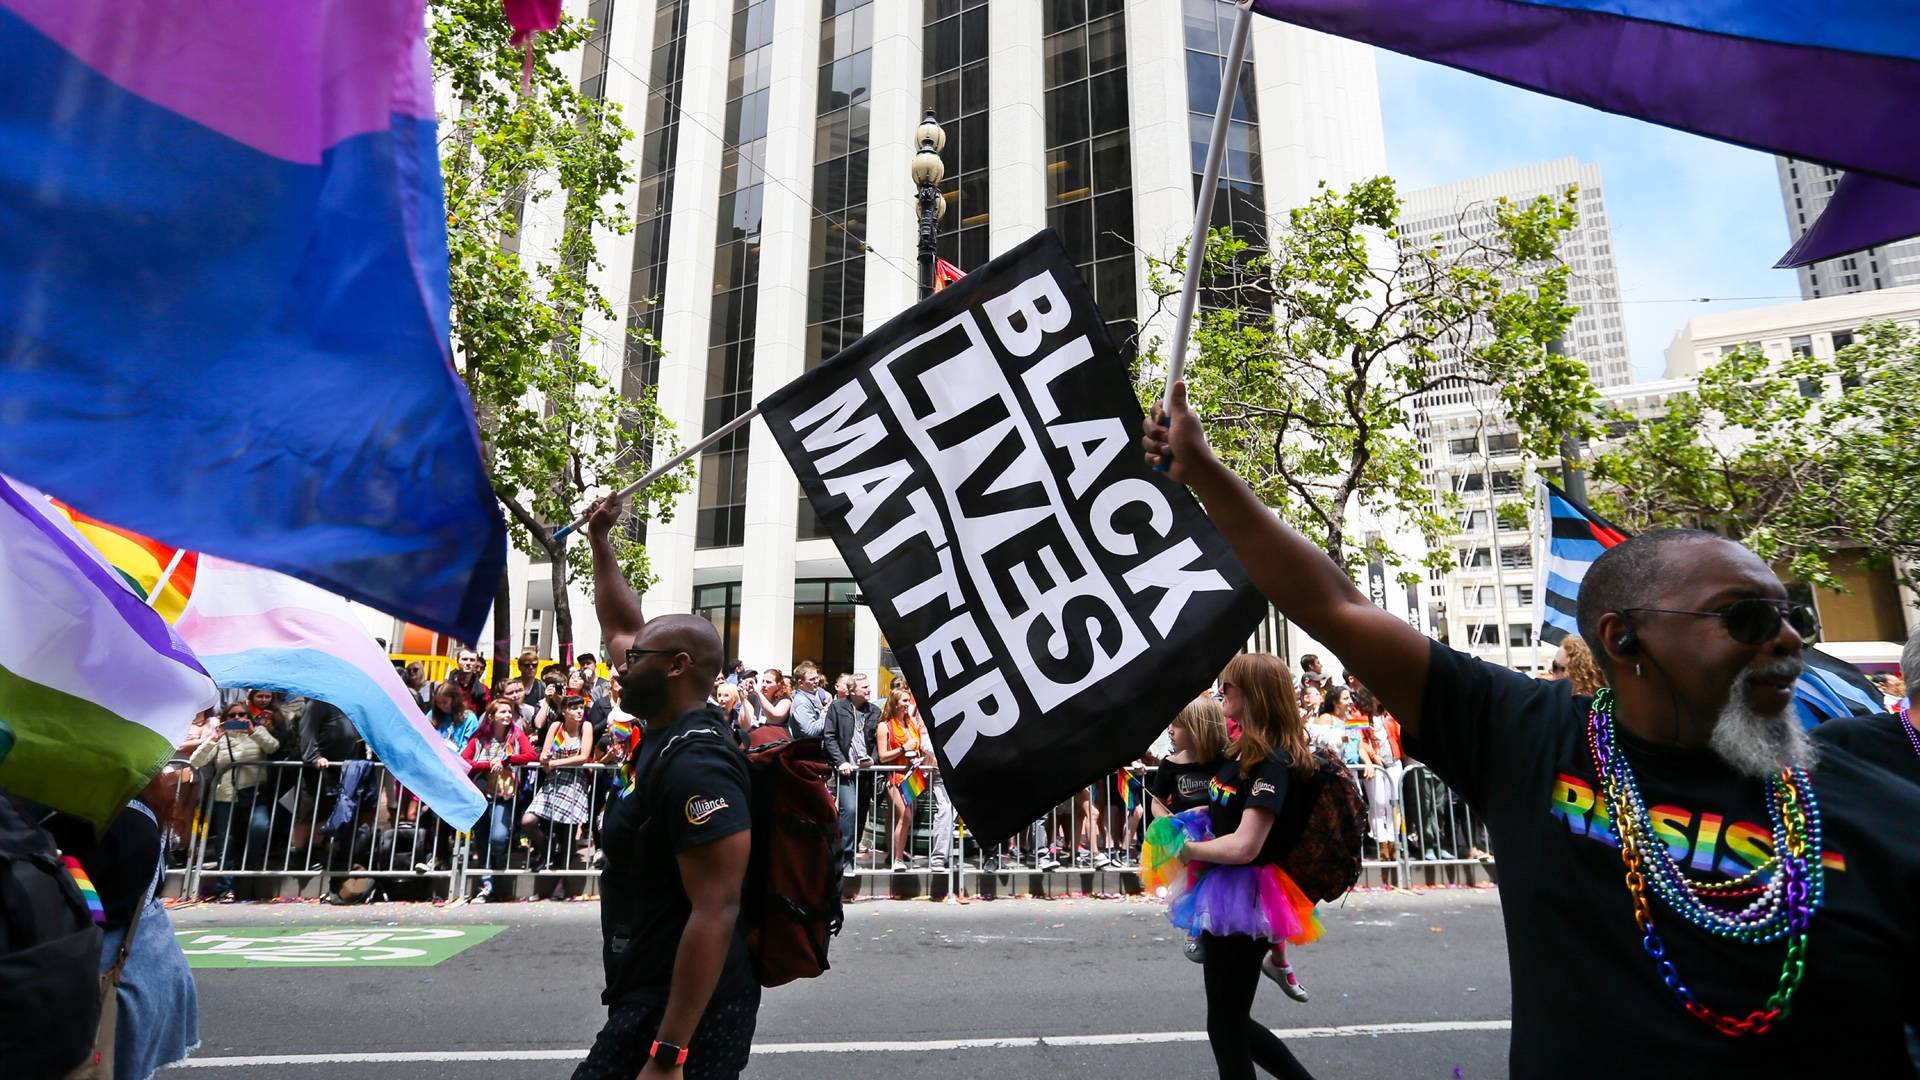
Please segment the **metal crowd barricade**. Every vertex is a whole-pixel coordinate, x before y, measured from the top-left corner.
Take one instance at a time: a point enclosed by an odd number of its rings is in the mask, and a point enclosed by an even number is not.
[[[511,795],[495,795],[482,776],[482,793],[487,796],[487,807],[468,836],[459,894],[472,897],[485,887],[491,899],[535,897],[568,898],[595,895],[602,862],[599,844],[606,808],[619,793],[617,767],[596,763],[543,771],[537,764],[511,767]],[[543,787],[558,789],[572,784],[584,789],[585,820],[576,823],[557,820],[534,813],[538,794]],[[539,809],[551,810],[544,801]]]
[[[429,899],[447,893],[458,875],[461,838],[375,762],[344,762],[319,770],[297,760],[243,762],[223,769],[211,765],[192,770],[199,789],[193,841],[186,848],[181,894],[209,898],[228,893],[246,899],[379,893],[397,899]],[[220,781],[229,771],[245,783],[221,800]],[[355,773],[352,799],[334,821],[347,776]]]
[[[172,799],[161,819],[168,893],[192,897],[230,888],[237,898],[350,896],[395,899],[469,899],[484,890],[493,900],[597,895],[604,813],[619,791],[616,769],[597,764],[543,770],[537,765],[513,766],[507,795],[493,796],[481,775],[487,807],[470,832],[461,834],[436,817],[376,762],[335,763],[320,771],[297,761],[250,762],[236,767],[250,783],[225,804],[217,797],[221,770],[175,760],[161,774]],[[904,766],[871,766],[858,770],[854,873],[845,882],[848,899],[1017,895],[1113,895],[1139,892],[1138,864],[1153,766],[1103,778],[1009,837],[975,837],[953,811],[936,777],[905,813],[908,826],[898,861],[890,843],[896,810],[891,791]],[[1478,817],[1422,764],[1378,768],[1378,781],[1353,766],[1354,779],[1369,804],[1362,884],[1397,886],[1475,884],[1493,878],[1489,841]],[[549,784],[577,786],[585,820],[556,822],[533,813],[536,795]]]

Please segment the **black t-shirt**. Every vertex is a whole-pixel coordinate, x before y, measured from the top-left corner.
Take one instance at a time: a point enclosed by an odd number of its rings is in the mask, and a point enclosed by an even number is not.
[[[1307,809],[1299,795],[1305,793],[1309,784],[1295,781],[1289,766],[1290,757],[1282,751],[1278,751],[1245,773],[1237,760],[1227,758],[1219,762],[1208,784],[1211,826],[1215,837],[1224,837],[1236,832],[1247,809],[1265,810],[1273,815],[1274,821],[1258,855],[1250,863],[1254,865],[1278,864],[1287,847],[1286,837],[1297,831],[1294,827]]]
[[[732,740],[717,709],[702,707],[686,713],[663,733],[648,732],[635,757],[635,783],[632,792],[615,800],[604,819],[603,846],[607,860],[601,881],[603,956],[607,984],[602,1003],[665,1004],[678,945],[691,913],[676,855],[751,828],[750,784],[745,759]],[[713,996],[717,1000],[746,992],[755,983],[743,925],[739,925]],[[668,746],[676,747],[659,778],[652,775],[656,761]],[[712,729],[718,737],[696,732],[697,728]]]
[[[1911,783],[1920,784],[1920,751],[1916,751],[1897,714],[1887,713],[1868,716],[1845,717],[1828,721],[1813,729],[1812,737],[1817,744],[1836,746],[1885,769]]]
[[[1210,804],[1209,783],[1221,764],[1218,760],[1185,763],[1162,760],[1158,765],[1149,781],[1148,791],[1165,805],[1166,810],[1176,813]]]
[[[1484,818],[1497,856],[1512,985],[1511,1071],[1514,1076],[1668,1076],[1816,1074],[1838,1068],[1860,1076],[1912,1075],[1901,1025],[1919,1016],[1910,973],[1915,971],[1920,849],[1910,838],[1920,811],[1920,791],[1843,749],[1827,747],[1811,779],[1824,824],[1827,897],[1811,925],[1803,981],[1789,1017],[1767,1035],[1728,1039],[1686,1013],[1666,988],[1640,941],[1620,856],[1585,738],[1589,699],[1573,697],[1568,682],[1542,682],[1435,644],[1417,737],[1408,735],[1407,752],[1428,764]],[[1721,880],[1744,873],[1771,851],[1765,785],[1735,775],[1709,750],[1652,745],[1616,728],[1618,744],[1631,766],[1656,828],[1695,880]],[[1788,945],[1749,946],[1712,937],[1652,896],[1653,919],[1680,977],[1700,1002],[1742,1018],[1775,992]]]

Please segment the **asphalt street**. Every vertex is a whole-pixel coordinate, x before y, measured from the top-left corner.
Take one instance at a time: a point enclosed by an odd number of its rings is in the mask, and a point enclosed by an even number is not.
[[[766,992],[749,1076],[763,1078],[1133,1076],[1164,1078],[1212,1076],[1198,968],[1184,959],[1160,905],[1146,900],[977,900],[966,905],[879,900],[851,906],[827,976]],[[199,967],[201,1049],[181,1079],[385,1077],[505,1080],[567,1076],[601,1023],[597,904],[548,902],[442,908],[396,904],[357,908],[285,905],[190,907],[172,913],[178,933]],[[1294,958],[1312,1001],[1298,1005],[1264,985],[1254,1008],[1316,1075],[1331,1077],[1504,1077],[1510,994],[1496,891],[1439,890],[1421,893],[1367,892],[1322,912],[1328,933]]]

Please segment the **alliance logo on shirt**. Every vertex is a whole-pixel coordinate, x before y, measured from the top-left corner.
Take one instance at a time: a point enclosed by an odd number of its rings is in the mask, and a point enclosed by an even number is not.
[[[690,824],[699,825],[706,823],[712,816],[730,805],[724,797],[713,797],[693,796],[688,799],[685,806],[685,818]]]
[[[1249,796],[1250,798],[1264,794],[1274,794],[1277,790],[1273,784],[1264,780],[1256,780],[1252,786]]]

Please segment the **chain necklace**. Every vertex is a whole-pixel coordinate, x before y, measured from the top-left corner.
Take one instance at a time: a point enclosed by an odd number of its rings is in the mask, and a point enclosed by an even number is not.
[[[1656,836],[1632,769],[1615,741],[1612,690],[1603,688],[1595,697],[1589,719],[1589,748],[1615,829],[1643,948],[1655,963],[1663,983],[1688,1013],[1728,1037],[1764,1034],[1791,1014],[1792,1000],[1803,979],[1808,928],[1825,895],[1821,819],[1811,783],[1804,769],[1783,770],[1768,780],[1768,807],[1773,843],[1773,856],[1745,875],[1725,882],[1699,883],[1688,878],[1664,841]],[[1702,1005],[1678,973],[1654,924],[1649,890],[1685,921],[1720,938],[1751,945],[1769,944],[1790,937],[1777,988],[1761,1007],[1740,1018]],[[1907,721],[1906,732],[1920,753],[1920,736]]]

